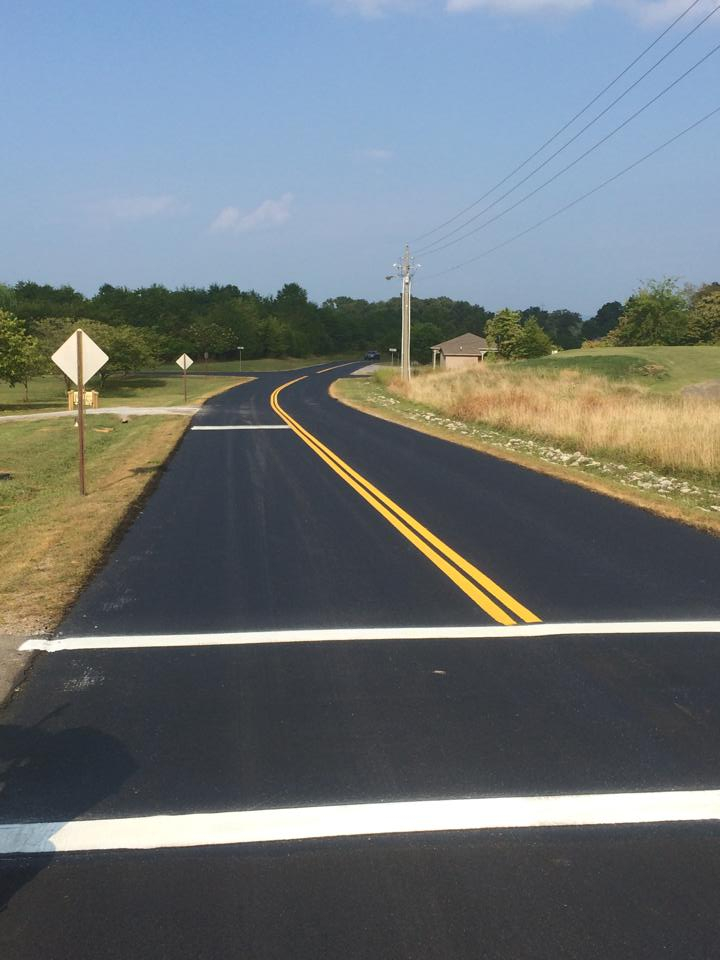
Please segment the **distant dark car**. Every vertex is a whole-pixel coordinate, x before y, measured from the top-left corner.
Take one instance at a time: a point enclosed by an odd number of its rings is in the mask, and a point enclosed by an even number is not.
[[[364,359],[370,361],[380,361],[380,353],[376,351],[371,351],[366,352]]]

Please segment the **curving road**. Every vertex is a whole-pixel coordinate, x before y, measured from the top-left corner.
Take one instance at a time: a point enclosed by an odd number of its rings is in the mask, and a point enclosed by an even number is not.
[[[28,680],[0,717],[0,947],[3,958],[369,958],[671,958],[700,960],[720,955],[720,767],[720,540],[518,466],[363,415],[328,398],[329,384],[359,364],[265,375],[211,400],[199,413],[145,508],[36,660]]]

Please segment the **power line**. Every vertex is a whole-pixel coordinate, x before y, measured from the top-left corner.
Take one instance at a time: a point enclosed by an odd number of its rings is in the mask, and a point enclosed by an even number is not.
[[[720,3],[701,20],[658,60],[636,80],[628,87],[606,107],[560,147],[553,153],[527,174],[513,186],[502,194],[473,216],[453,229],[443,236],[431,241],[426,247],[419,251],[421,255],[427,252],[433,253],[437,253],[439,249],[444,249],[444,247],[433,249],[436,245],[453,236],[460,230],[472,223],[499,203],[515,191],[546,166],[579,137],[625,97],[632,90],[676,50],[682,44],[698,30],[702,27],[704,23],[717,13],[720,8]],[[667,92],[674,84],[670,84],[659,96]],[[686,73],[676,81],[676,83],[683,79],[688,74]],[[648,106],[658,98],[656,97],[645,106]],[[582,156],[586,156],[593,150],[589,150]],[[600,146],[606,137],[595,146]],[[642,113],[641,109],[638,113]]]
[[[654,149],[593,188],[529,227],[504,241],[461,263],[424,278],[429,280],[460,269],[501,249],[513,242],[523,237],[547,223],[612,183],[698,127],[720,112],[720,105]]]
[[[684,79],[720,49],[720,42],[704,56],[626,119],[576,158],[549,178],[506,208],[468,232],[434,249],[424,251],[425,256],[438,253],[476,234],[518,207],[561,176],[605,143]]]
[[[701,0],[693,0],[687,8],[682,12],[629,64],[579,111],[529,156],[475,201],[447,220],[430,230],[414,238],[412,242],[418,242],[449,225],[479,204],[497,189],[503,185],[553,142],[620,80],[676,26],[682,19],[694,9]]]

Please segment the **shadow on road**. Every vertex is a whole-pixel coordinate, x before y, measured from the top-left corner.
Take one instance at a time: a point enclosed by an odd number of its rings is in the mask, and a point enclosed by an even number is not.
[[[33,845],[44,852],[30,853],[0,853],[0,912],[4,911],[14,895],[53,860],[52,838],[59,825],[79,817],[114,792],[135,771],[136,765],[124,746],[113,737],[89,727],[81,727],[51,732],[42,727],[63,710],[64,706],[32,727],[13,725],[0,726],[0,823],[27,823],[31,828]]]

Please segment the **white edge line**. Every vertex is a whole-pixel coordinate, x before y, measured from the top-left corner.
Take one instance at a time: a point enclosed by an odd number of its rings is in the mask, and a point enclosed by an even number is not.
[[[239,430],[290,430],[289,426],[283,424],[279,425],[218,425],[192,426],[190,431],[216,431]]]
[[[720,633],[720,620],[708,621],[678,621],[560,623],[556,624],[546,623],[499,626],[312,629],[277,631],[90,637],[63,637],[51,640],[39,638],[27,640],[19,647],[19,651],[35,651],[56,652],[74,650],[85,650],[242,645],[265,644],[398,640],[508,639],[527,637],[595,636],[655,634],[689,634]]]
[[[24,854],[102,850],[172,848],[376,835],[497,829],[643,824],[665,822],[710,821],[720,820],[720,790],[516,797],[397,802],[127,818],[46,823],[0,824],[0,854]]]

